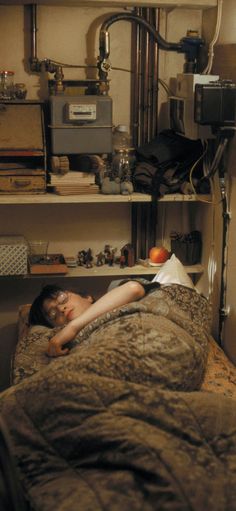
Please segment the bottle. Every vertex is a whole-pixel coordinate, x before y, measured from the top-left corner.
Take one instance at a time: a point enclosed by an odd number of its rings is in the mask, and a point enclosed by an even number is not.
[[[128,127],[125,125],[123,125],[119,124],[121,125],[116,126],[113,133],[113,152],[123,149],[127,149],[131,147],[131,138],[129,134]]]
[[[119,178],[121,182],[124,181],[128,182],[132,182],[132,174],[134,169],[135,163],[135,151],[131,143],[131,138],[126,125],[119,125],[114,129],[113,140],[113,145],[112,168],[112,173],[113,179]]]
[[[127,180],[131,180],[131,163],[129,155],[129,151],[126,149],[117,149],[113,155],[112,164],[112,175],[113,179],[119,178],[121,180],[119,181]]]

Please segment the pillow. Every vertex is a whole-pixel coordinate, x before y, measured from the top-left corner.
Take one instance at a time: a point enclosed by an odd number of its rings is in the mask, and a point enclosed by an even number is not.
[[[53,336],[57,329],[54,329],[39,325],[29,326],[28,319],[31,304],[24,304],[19,307],[18,314],[18,340],[15,352],[11,361],[11,384],[15,385],[24,379],[32,375],[49,364],[53,360],[46,356],[46,353],[49,339]]]
[[[52,359],[46,356],[46,352],[49,340],[54,334],[56,330],[45,327],[46,326],[34,325],[36,326],[29,327],[27,332],[19,338],[15,353],[12,360],[11,377],[11,383],[14,385],[26,378],[34,374],[49,364]]]
[[[26,304],[19,306],[18,313],[18,343],[20,339],[28,334],[29,326],[28,320],[31,304]]]
[[[177,257],[173,254],[170,259],[167,260],[153,279],[152,282],[158,282],[161,284],[168,285],[173,284],[177,284],[193,289],[195,289],[194,285],[191,279],[187,273],[183,265]]]

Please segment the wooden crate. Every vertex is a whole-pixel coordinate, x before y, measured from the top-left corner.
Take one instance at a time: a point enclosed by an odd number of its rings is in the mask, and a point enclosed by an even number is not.
[[[0,194],[37,194],[46,192],[46,166],[47,156],[44,123],[44,106],[42,102],[30,101],[0,101]]]

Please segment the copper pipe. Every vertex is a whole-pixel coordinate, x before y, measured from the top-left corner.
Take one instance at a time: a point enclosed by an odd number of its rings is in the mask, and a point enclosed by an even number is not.
[[[142,25],[137,24],[133,24],[132,33],[132,51],[131,55],[132,65],[131,96],[131,128],[133,136],[133,144],[137,147],[154,138],[157,134],[157,107],[158,85],[158,44],[152,34],[148,33]],[[147,24],[154,27],[153,29],[155,32],[158,25],[159,12],[157,9],[135,8],[135,16],[142,17]]]
[[[139,144],[139,98],[140,94],[139,71],[140,64],[139,53],[139,37],[140,27],[137,23],[132,23],[131,42],[131,66],[132,70],[131,83],[131,110],[130,114],[131,122],[131,133],[134,147],[137,147]],[[134,10],[138,13],[139,9],[137,8]]]
[[[149,33],[143,31],[142,45],[143,67],[143,125],[143,141],[144,145],[148,140],[149,122],[149,70],[150,48],[150,37]],[[149,8],[145,8],[143,13],[143,17],[149,22],[149,18],[150,10]]]
[[[151,37],[150,52],[150,65],[149,69],[150,83],[150,113],[149,140],[152,140],[157,134],[157,129],[158,123],[157,124],[158,91],[158,45],[155,40]],[[151,9],[151,23],[155,26],[156,30],[159,30],[159,13],[157,9]]]
[[[31,28],[32,32],[31,47],[31,57],[32,61],[37,60],[37,15],[37,5],[33,4],[31,6],[30,4],[31,14]]]

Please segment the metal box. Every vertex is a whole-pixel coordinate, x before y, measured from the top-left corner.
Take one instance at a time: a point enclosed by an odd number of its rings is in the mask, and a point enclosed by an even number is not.
[[[195,88],[197,84],[205,84],[218,81],[219,75],[203,75],[187,73],[177,75],[176,96],[169,96],[169,114],[170,128],[179,134],[194,140],[201,138],[205,139],[214,138],[212,131],[210,126],[200,126],[195,122],[194,117],[195,93]]]
[[[52,154],[99,154],[112,152],[112,99],[108,96],[87,95],[73,96],[61,95],[63,96],[51,96],[49,100],[50,119],[51,147]]]
[[[23,236],[0,236],[0,276],[19,275],[23,275],[27,274],[27,267],[28,247],[27,242]]]

